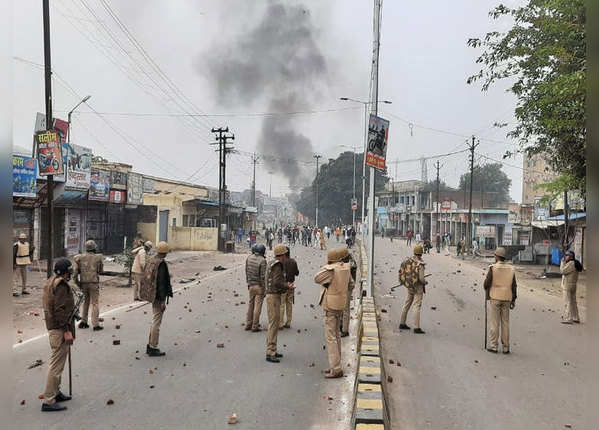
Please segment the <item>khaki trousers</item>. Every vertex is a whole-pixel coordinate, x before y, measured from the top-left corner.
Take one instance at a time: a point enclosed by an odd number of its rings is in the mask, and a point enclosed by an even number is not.
[[[134,285],[133,284],[134,289],[133,292],[134,300],[136,300],[140,299],[140,294],[141,284],[143,276],[143,273],[132,273],[133,277]]]
[[[293,314],[292,308],[294,301],[294,289],[290,289],[286,293],[281,294],[280,319],[279,317],[279,328],[281,328],[285,325],[290,325],[292,318],[292,312]],[[287,315],[287,319],[285,321],[285,311]]]
[[[342,331],[344,332],[348,332],[349,330],[350,314],[350,306],[352,298],[353,290],[354,289],[350,289],[349,291],[348,289],[347,299],[346,303],[345,308],[343,311],[342,322]]]
[[[268,320],[267,345],[266,355],[273,356],[277,353],[277,338],[279,326],[281,299],[281,294],[267,293],[266,296]]]
[[[153,315],[151,328],[148,342],[151,348],[158,348],[160,329],[164,312],[162,309],[162,305],[166,302],[162,301],[155,301],[152,305]]]
[[[87,323],[88,319],[88,314],[91,303],[91,322],[93,327],[99,326],[99,283],[88,283],[86,284],[81,284],[81,288],[84,294],[83,310],[81,315],[82,321]]]
[[[401,317],[400,323],[405,325],[408,313],[413,303],[414,307],[414,328],[420,328],[420,315],[423,296],[423,285],[418,285],[414,287],[407,288],[408,295],[404,304]]]
[[[503,301],[490,299],[490,319],[489,336],[490,348],[496,350],[498,349],[498,342],[500,326],[501,326],[501,341],[504,349],[509,349],[509,311],[510,301]]]
[[[264,299],[264,292],[262,288],[258,285],[253,285],[248,288],[249,295],[249,299],[248,308],[246,316],[246,328],[258,329],[259,325],[263,301]]]
[[[577,293],[577,285],[571,286],[565,285],[563,288],[563,293],[564,309],[562,319],[565,321],[580,321],[577,304],[576,291]]]
[[[17,274],[21,281],[22,291],[26,289],[27,283],[27,265],[16,265],[15,268],[15,273]]]
[[[51,349],[50,362],[49,360],[48,372],[44,397],[44,402],[48,404],[53,404],[57,401],[55,399],[60,390],[61,377],[68,354],[69,347],[64,340],[64,331],[59,329],[54,330],[49,330],[49,341]]]
[[[343,312],[342,310],[325,310],[324,317],[324,326],[327,354],[328,354],[329,368],[332,373],[342,372],[341,361],[341,341],[339,328]]]

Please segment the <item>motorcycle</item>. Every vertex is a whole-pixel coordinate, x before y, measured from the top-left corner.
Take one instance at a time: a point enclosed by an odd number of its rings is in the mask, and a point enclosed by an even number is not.
[[[54,153],[52,152],[48,155],[45,154],[40,152],[39,154],[39,158],[40,170],[45,170],[49,168],[51,166],[54,171],[58,171],[59,169],[59,165],[58,161],[54,157]]]

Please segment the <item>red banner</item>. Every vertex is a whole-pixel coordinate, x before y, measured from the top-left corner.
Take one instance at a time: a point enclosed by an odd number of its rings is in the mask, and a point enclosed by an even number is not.
[[[48,131],[40,132],[35,134],[34,139],[37,156],[39,171],[39,176],[57,175],[64,174],[61,143],[59,143],[60,139],[58,132],[54,130],[50,130]]]

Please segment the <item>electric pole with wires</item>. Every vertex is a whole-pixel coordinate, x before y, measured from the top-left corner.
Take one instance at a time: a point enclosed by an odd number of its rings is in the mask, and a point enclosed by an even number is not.
[[[468,216],[467,239],[467,249],[471,251],[473,237],[472,218],[472,207],[473,185],[474,163],[474,155],[476,147],[480,144],[480,141],[476,142],[475,136],[472,136],[472,141],[469,145],[470,157],[470,173],[469,196],[469,207]]]
[[[319,155],[315,155],[313,156],[316,160],[316,170],[315,187],[316,191],[315,192],[316,207],[315,212],[315,225],[318,229],[319,221],[318,223],[319,215],[319,185],[318,181],[319,165],[319,159],[323,156]]]
[[[224,128],[220,127],[221,128],[212,128],[212,132],[217,134],[216,138],[217,142],[210,143],[210,145],[218,145],[218,149],[215,151],[219,152],[219,209],[218,232],[218,250],[224,251],[224,245],[228,230],[226,223],[226,218],[226,155],[233,150],[233,146],[228,146],[226,141],[235,139],[234,134],[226,135],[229,131],[228,127]]]
[[[436,206],[435,211],[436,215],[435,230],[435,239],[436,235],[440,235],[440,179],[439,174],[441,166],[438,159],[435,165],[436,171]]]

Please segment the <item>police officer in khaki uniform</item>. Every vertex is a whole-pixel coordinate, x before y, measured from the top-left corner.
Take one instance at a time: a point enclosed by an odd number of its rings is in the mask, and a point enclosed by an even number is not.
[[[27,269],[29,264],[31,264],[34,247],[31,247],[27,240],[27,236],[24,232],[19,235],[18,241],[13,246],[13,265],[15,270],[20,276],[22,284],[21,294],[26,295],[31,294],[26,290],[27,278]],[[13,292],[13,296],[19,296],[19,292]]]
[[[75,327],[71,317],[74,312],[75,305],[72,290],[68,283],[71,278],[72,271],[72,264],[67,258],[61,258],[55,263],[54,270],[55,275],[48,279],[43,292],[43,305],[45,321],[49,336],[49,341],[51,348],[51,354],[48,367],[48,372],[44,396],[41,411],[59,411],[67,409],[58,403],[67,401],[72,398],[63,394],[60,390],[61,379],[70,346],[73,342],[75,334]]]
[[[277,352],[277,337],[279,326],[281,299],[281,294],[286,292],[288,288],[288,284],[286,280],[283,264],[286,258],[287,247],[282,244],[277,244],[274,249],[274,256],[276,257],[268,262],[265,277],[265,285],[267,306],[268,322],[266,361],[276,363],[280,362],[280,359],[283,355]]]
[[[292,312],[294,302],[295,282],[295,278],[300,274],[296,260],[290,257],[290,248],[287,247],[286,258],[283,262],[286,280],[288,284],[288,289],[286,293],[281,294],[281,301],[280,314],[279,329],[281,330],[285,328],[291,328]],[[285,313],[286,315],[286,321],[285,318]]]
[[[73,258],[74,264],[74,273],[75,281],[84,294],[84,300],[82,313],[79,328],[85,329],[89,327],[88,322],[88,314],[91,303],[91,322],[94,331],[104,330],[99,323],[99,276],[103,269],[103,256],[96,253],[97,249],[96,243],[92,240],[88,240],[85,245],[86,247],[86,253],[77,255]]]
[[[139,301],[140,299],[139,295],[140,291],[141,283],[146,262],[148,259],[148,255],[153,245],[151,241],[146,241],[142,246],[138,246],[131,251],[135,254],[135,256],[131,271],[133,276],[134,284],[134,301]]]
[[[324,311],[324,327],[329,365],[329,367],[325,372],[325,378],[338,378],[343,376],[343,370],[341,366],[341,351],[340,324],[347,300],[348,291],[353,283],[351,276],[349,264],[341,262],[341,249],[333,249],[328,252],[327,259],[328,264],[322,267],[315,276],[314,281],[321,286],[321,290],[319,302]]]
[[[252,247],[252,254],[246,260],[246,280],[248,288],[249,297],[248,308],[246,318],[245,330],[255,332],[260,332],[260,319],[265,292],[265,277],[267,264],[265,256],[266,248],[264,244],[257,244]]]
[[[172,287],[167,263],[165,259],[170,249],[168,243],[162,241],[157,244],[156,249],[157,254],[150,259],[145,266],[140,295],[141,299],[152,303],[153,314],[152,325],[146,350],[146,354],[151,357],[163,356],[167,354],[158,348],[160,329],[164,312],[168,303],[168,299],[173,297]]]
[[[352,281],[349,287],[345,309],[343,310],[343,314],[341,328],[341,332],[340,336],[345,337],[349,335],[350,307],[352,297],[356,279],[357,271],[357,265],[355,261],[348,248],[340,248],[340,258],[343,263],[349,264]]]
[[[510,309],[514,309],[517,295],[517,285],[515,273],[515,269],[512,264],[506,261],[506,252],[504,247],[498,247],[495,252],[495,264],[490,265],[484,284],[487,300],[490,300],[490,313],[489,340],[490,344],[487,350],[493,353],[498,353],[498,343],[500,324],[501,326],[501,339],[504,354],[509,354],[510,350],[509,341],[509,313]]]
[[[418,279],[415,285],[407,288],[408,294],[402,312],[399,328],[409,330],[410,328],[406,323],[408,313],[412,305],[414,305],[414,326],[413,333],[420,334],[426,333],[420,328],[420,315],[423,296],[427,282],[425,279],[425,264],[422,259],[423,249],[423,245],[417,244],[413,249],[414,257],[412,257],[412,262],[418,274]]]

